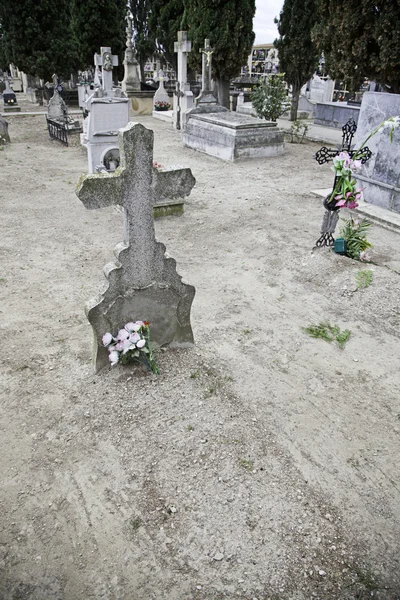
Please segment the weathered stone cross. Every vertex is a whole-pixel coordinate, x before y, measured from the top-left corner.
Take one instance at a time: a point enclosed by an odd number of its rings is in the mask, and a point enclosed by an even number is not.
[[[182,129],[182,114],[192,107],[193,103],[193,95],[190,91],[190,86],[187,82],[187,54],[191,52],[191,41],[187,40],[187,31],[178,31],[178,41],[174,43],[174,52],[177,53],[177,78],[175,94],[174,111],[174,126],[178,129]]]
[[[202,91],[211,91],[212,89],[211,81],[212,77],[212,64],[211,57],[214,51],[214,50],[210,45],[210,40],[205,38],[204,48],[199,50],[202,54]]]
[[[118,66],[118,55],[112,55],[110,47],[101,47],[100,54],[95,53],[94,57],[94,61],[95,67],[102,67],[102,89],[107,90],[111,90],[113,86],[112,72],[114,66]]]
[[[86,305],[86,313],[95,334],[94,355],[96,370],[108,364],[107,352],[101,344],[102,335],[108,331],[114,334],[127,322],[137,320],[150,321],[152,339],[157,345],[188,346],[193,345],[193,336],[190,321],[190,311],[195,292],[194,287],[183,283],[177,273],[175,260],[164,256],[165,246],[155,240],[153,213],[154,196],[160,192],[158,176],[164,174],[156,172],[152,165],[153,157],[153,132],[138,123],[129,123],[125,128],[119,130],[119,144],[121,165],[114,173],[83,176],[78,185],[76,193],[87,209],[95,209],[118,204],[124,208],[125,234],[123,244],[119,244],[116,249],[117,262],[107,264],[104,270],[108,283],[107,290]]]

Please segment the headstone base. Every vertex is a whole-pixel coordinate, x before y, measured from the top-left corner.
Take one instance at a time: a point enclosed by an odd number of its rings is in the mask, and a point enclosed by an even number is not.
[[[278,129],[275,124],[248,116],[228,112],[191,114],[188,120],[186,129],[183,133],[183,141],[186,146],[227,161],[233,161],[244,158],[270,157],[279,155],[284,152],[284,132]]]
[[[161,111],[153,110],[152,115],[155,118],[159,120],[167,122],[172,124],[173,118],[173,110]]]
[[[21,107],[16,105],[12,105],[14,106],[4,106],[4,109],[3,109],[5,113],[12,113],[19,112],[21,111]]]

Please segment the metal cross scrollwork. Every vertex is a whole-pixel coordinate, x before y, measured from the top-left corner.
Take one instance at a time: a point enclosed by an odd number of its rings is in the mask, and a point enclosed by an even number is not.
[[[324,164],[337,156],[342,152],[347,152],[352,159],[357,152],[357,157],[363,165],[369,160],[372,154],[371,150],[366,146],[358,151],[351,149],[353,138],[357,129],[355,121],[351,118],[342,128],[342,143],[340,149],[332,149],[324,146],[316,153],[315,158],[320,165]],[[323,219],[320,238],[316,242],[315,247],[334,246],[334,239],[333,235],[339,218],[339,209],[336,205],[336,200],[330,201],[332,193],[336,186],[339,178],[335,175],[332,191],[329,195],[325,197],[323,204],[326,210]]]

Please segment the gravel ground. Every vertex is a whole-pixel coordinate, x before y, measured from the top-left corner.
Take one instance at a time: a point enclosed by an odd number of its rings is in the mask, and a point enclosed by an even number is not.
[[[162,122],[143,116],[141,122],[155,131],[155,160],[163,165],[179,163],[191,167],[197,181],[183,216],[162,219],[156,222],[157,237],[177,261],[179,274],[197,290],[191,316],[196,343],[193,349],[159,353],[160,376],[147,375],[138,368],[120,367],[94,375],[91,364],[91,332],[81,307],[102,285],[102,266],[111,260],[113,246],[122,239],[122,217],[117,207],[87,212],[74,194],[75,184],[88,163],[76,137],[67,149],[48,138],[44,117],[8,117],[12,144],[0,152],[1,212],[1,314],[3,346],[1,370],[0,460],[4,480],[0,492],[0,596],[2,600],[193,600],[400,599],[399,538],[399,460],[400,402],[399,383],[400,265],[397,234],[374,225],[370,238],[374,244],[374,264],[368,267],[325,249],[312,252],[322,218],[322,206],[309,190],[331,185],[332,173],[312,160],[317,144],[287,145],[284,157],[229,164],[182,147],[179,135]],[[301,327],[327,320],[353,332],[344,350],[306,335]],[[357,289],[356,274],[367,267],[374,272],[370,287]]]

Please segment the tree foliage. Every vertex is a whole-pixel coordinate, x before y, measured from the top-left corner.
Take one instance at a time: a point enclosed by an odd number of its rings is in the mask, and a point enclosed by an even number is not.
[[[284,81],[282,73],[278,75],[270,75],[265,82],[260,83],[252,94],[252,103],[258,117],[270,121],[275,121],[287,110],[288,105],[285,81]]]
[[[311,32],[316,22],[317,17],[316,12],[315,0],[285,0],[279,19],[275,19],[280,36],[274,43],[279,55],[280,71],[284,73],[286,82],[292,86],[292,106],[290,120],[296,121],[298,102],[301,88],[314,73],[318,64],[319,54],[316,45],[311,36]]]
[[[130,0],[129,5],[132,15],[134,32],[133,41],[137,59],[139,63],[141,72],[141,78],[143,82],[145,78],[144,66],[147,59],[155,53],[156,47],[155,29],[150,29],[150,19],[153,9],[153,0]]]
[[[182,23],[183,28],[188,30],[188,36],[192,41],[192,51],[189,57],[189,65],[199,71],[201,70],[201,55],[199,51],[204,45],[204,39],[208,38],[214,50],[212,57],[212,67],[217,82],[219,101],[226,106],[229,99],[229,83],[230,79],[240,74],[241,67],[246,63],[254,41],[253,20],[255,13],[255,0],[185,0],[185,11]]]
[[[177,56],[174,50],[174,43],[177,39],[178,30],[183,30],[184,15],[185,11],[184,0],[170,0],[166,3],[165,0],[152,0],[152,9],[149,21],[150,28],[154,33],[156,41],[156,45],[157,51],[164,55],[167,61],[176,69],[177,61]]]
[[[323,0],[317,0],[319,15],[319,19],[314,28],[314,37],[320,51],[324,53],[328,73],[334,78],[345,79],[353,88],[357,88],[362,82],[365,77],[387,86],[387,91],[400,92],[400,4],[398,0]]]
[[[127,6],[125,0],[70,0],[71,25],[80,68],[84,69],[89,65],[93,65],[94,54],[100,52],[100,47],[111,47],[113,54],[118,55],[120,65],[122,62],[126,39],[126,24]]]
[[[114,53],[119,54],[121,59],[125,43],[125,28],[124,19],[127,10],[125,0],[57,0],[18,0],[18,2],[0,2],[0,51],[1,67],[6,68],[9,63],[13,63],[21,70],[28,74],[35,75],[49,81],[53,73],[66,77],[74,70],[93,64],[94,53],[99,51],[101,46],[111,46]]]
[[[26,73],[39,76],[49,80],[55,71],[60,75],[67,75],[78,64],[70,29],[69,8],[69,0],[60,0],[56,3],[51,0],[19,0],[15,3],[5,2],[0,2],[0,20],[2,32],[2,54],[7,64],[13,63]]]

